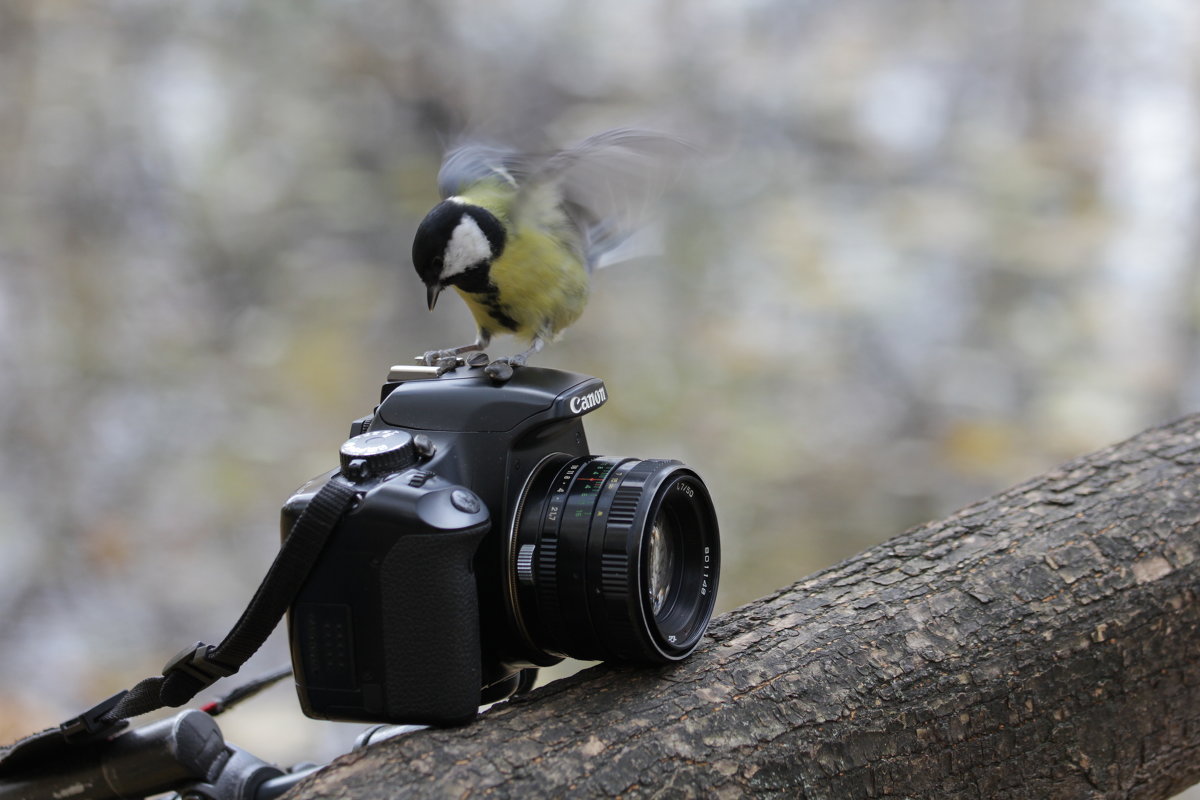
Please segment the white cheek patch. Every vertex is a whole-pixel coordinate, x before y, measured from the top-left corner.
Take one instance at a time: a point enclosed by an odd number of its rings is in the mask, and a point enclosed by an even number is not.
[[[491,246],[486,236],[473,217],[465,213],[451,235],[444,254],[443,279],[457,275],[478,264],[491,258],[492,254]]]

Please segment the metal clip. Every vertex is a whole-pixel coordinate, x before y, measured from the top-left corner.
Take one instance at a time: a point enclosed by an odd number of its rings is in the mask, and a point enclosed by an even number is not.
[[[210,659],[211,654],[215,647],[198,641],[195,645],[182,650],[168,662],[161,673],[166,676],[174,672],[182,672],[200,683],[202,688],[209,686],[221,678],[227,677],[237,672],[237,668],[231,668]]]

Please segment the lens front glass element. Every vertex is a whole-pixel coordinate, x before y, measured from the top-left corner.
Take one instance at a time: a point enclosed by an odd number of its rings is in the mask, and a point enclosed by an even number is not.
[[[613,658],[658,662],[682,659],[696,647],[712,613],[719,568],[719,543],[716,517],[708,491],[697,474],[677,461],[620,459],[591,456],[573,458],[564,455],[545,459],[526,483],[514,518],[507,548],[509,617],[528,651],[538,654],[600,660]]]
[[[649,534],[647,545],[648,577],[648,592],[652,613],[657,621],[663,610],[672,588],[675,568],[675,546],[672,540],[676,533],[670,520],[661,512],[655,518]]]

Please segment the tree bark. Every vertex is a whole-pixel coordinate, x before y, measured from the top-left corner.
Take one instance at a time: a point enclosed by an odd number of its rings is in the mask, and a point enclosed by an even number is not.
[[[602,665],[490,709],[477,723],[459,729],[422,731],[343,756],[293,791],[292,798],[544,797],[1031,798],[1167,798],[1200,779],[1200,416],[1193,416],[1083,458],[936,522],[919,527],[714,620],[707,643],[682,665],[655,669]]]

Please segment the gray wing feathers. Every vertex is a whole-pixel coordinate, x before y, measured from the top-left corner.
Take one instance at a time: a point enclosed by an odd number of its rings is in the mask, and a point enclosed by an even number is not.
[[[462,145],[449,152],[439,172],[438,185],[442,198],[453,196],[479,180],[499,176],[519,189],[513,205],[513,218],[536,211],[535,204],[545,202],[547,185],[553,185],[564,213],[581,234],[584,258],[589,269],[653,217],[653,213],[667,187],[681,172],[685,159],[696,151],[685,141],[662,133],[633,129],[614,129],[592,136],[572,147],[549,154],[524,154],[498,146],[477,144]]]
[[[555,154],[531,171],[523,186],[528,187],[549,181],[558,184],[565,210],[583,233],[585,260],[590,270],[652,219],[665,191],[682,171],[685,159],[695,153],[695,149],[683,140],[661,133],[632,129],[614,129],[593,136],[570,148]]]
[[[527,157],[501,147],[481,144],[466,144],[451,150],[444,159],[438,174],[437,183],[440,196],[445,199],[458,194],[466,188],[482,180],[498,176],[517,185],[528,174],[524,163]]]

